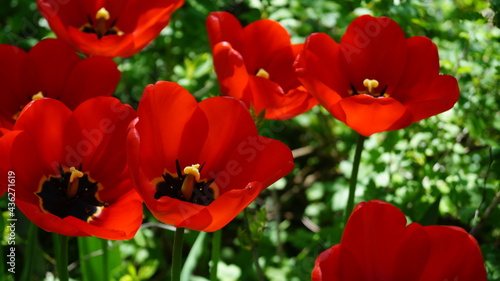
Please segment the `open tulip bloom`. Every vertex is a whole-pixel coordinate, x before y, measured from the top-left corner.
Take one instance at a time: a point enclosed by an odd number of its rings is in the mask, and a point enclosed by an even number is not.
[[[115,90],[120,78],[120,73],[115,62],[105,57],[94,57],[81,59],[72,47],[63,40],[55,39],[46,39],[41,41],[27,52],[13,45],[0,44],[0,60],[2,64],[0,71],[0,97],[2,101],[0,105],[0,127],[11,129],[24,106],[34,99],[42,97],[48,97],[58,99],[72,110],[85,100],[97,96],[110,96]]]
[[[111,57],[128,57],[138,52],[154,39],[169,22],[171,14],[184,4],[184,0],[129,0],[125,1],[117,0],[73,0],[65,1],[37,0],[39,10],[47,20],[51,28],[58,37],[66,40],[86,55],[97,55]]]
[[[127,142],[128,162],[132,177],[144,201],[155,217],[165,223],[181,228],[211,232],[222,228],[258,196],[261,191],[293,169],[293,161],[290,149],[282,143],[259,135],[249,112],[242,102],[230,97],[212,97],[198,103],[188,91],[173,82],[159,82],[146,87],[138,108],[138,119],[131,124]]]
[[[422,226],[416,223],[408,225],[404,214],[397,208],[385,202],[375,200],[358,204],[350,217],[343,234],[341,243],[323,252],[317,257],[312,275],[312,281],[364,281],[368,280],[377,281],[444,281],[448,280],[473,281],[486,281],[486,273],[480,249],[475,239],[461,228],[450,226]]]
[[[309,36],[306,40],[304,48],[296,62],[297,75],[307,90],[335,117],[362,135],[367,136],[378,132],[402,129],[413,123],[448,110],[456,103],[459,97],[459,88],[455,78],[448,75],[439,75],[439,61],[437,47],[427,37],[417,36],[407,39],[398,24],[389,18],[383,17],[378,18],[367,15],[356,18],[348,27],[339,44],[324,33],[316,33]]]
[[[16,136],[12,138],[10,146],[0,143],[0,155],[10,155],[9,169],[16,173],[16,205],[30,220],[44,230],[70,236],[95,236],[107,239],[131,239],[142,223],[142,201],[132,185],[126,166],[126,158],[124,149],[128,124],[137,116],[131,107],[120,103],[117,99],[109,97],[97,97],[88,100],[77,107],[73,112],[58,100],[45,98],[33,101],[24,108],[12,132],[17,132]]]
[[[307,111],[318,103],[302,86],[294,73],[293,63],[297,55],[303,49],[303,44],[291,44],[289,34],[278,22],[266,19],[260,20],[243,27],[234,16],[226,12],[213,12],[208,17],[206,22],[208,34],[213,55],[214,64],[222,94],[234,97],[243,101],[254,110],[257,116],[264,110],[266,119],[288,119]]]

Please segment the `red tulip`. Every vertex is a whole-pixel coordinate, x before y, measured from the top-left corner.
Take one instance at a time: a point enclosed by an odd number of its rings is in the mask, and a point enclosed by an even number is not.
[[[318,103],[310,94],[306,92],[298,80],[294,72],[293,63],[297,54],[303,49],[303,44],[291,44],[289,33],[277,22],[265,19],[254,22],[243,28],[237,19],[232,15],[226,12],[214,12],[209,15],[206,22],[214,63],[222,94],[242,100],[258,114],[265,109],[265,119],[288,119],[305,112]]]
[[[136,0],[121,1],[115,0],[74,0],[61,2],[50,0],[37,0],[39,10],[47,20],[51,28],[58,37],[67,40],[77,49],[87,55],[96,55],[110,57],[127,57],[133,55],[141,50],[150,42],[158,36],[162,29],[166,27],[170,19],[171,14],[183,4],[184,0],[150,0],[146,1]]]
[[[41,41],[27,53],[15,46],[2,44],[0,48],[0,61],[2,61],[2,69],[0,69],[0,96],[2,100],[0,107],[0,127],[11,129],[19,115],[21,109],[33,99],[44,96],[57,99],[66,104],[72,110],[82,102],[92,97],[99,96],[108,96],[113,93],[119,81],[120,75],[115,62],[108,58],[102,57],[93,57],[81,60],[78,55],[66,42],[56,39],[47,39]]]
[[[416,36],[407,39],[398,24],[386,17],[378,18],[366,15],[358,18],[349,25],[339,44],[324,33],[311,34],[306,40],[304,50],[296,61],[297,75],[303,84],[333,116],[366,137],[377,132],[401,129],[421,120],[448,110],[456,103],[459,97],[459,88],[455,78],[448,75],[439,75],[439,63],[437,47],[426,37]]]
[[[206,99],[198,104],[192,95],[179,85],[171,82],[159,82],[146,87],[138,108],[138,118],[131,126],[127,142],[128,162],[132,177],[144,201],[155,217],[164,223],[199,231],[214,231],[223,227],[256,198],[261,191],[293,169],[293,161],[290,149],[281,142],[260,136],[246,107],[238,100],[226,97],[215,97]]]
[[[422,226],[416,223],[408,225],[404,214],[397,208],[385,202],[377,201],[359,203],[350,217],[343,234],[341,243],[323,252],[317,257],[312,275],[312,281],[364,281],[368,280],[377,281],[443,281],[447,280],[474,281],[486,281],[486,272],[479,247],[475,239],[461,228],[450,226]]]
[[[16,205],[30,220],[44,230],[70,236],[95,236],[107,239],[131,239],[142,223],[142,201],[132,185],[126,165],[126,158],[124,149],[128,124],[137,116],[130,106],[121,104],[117,99],[109,97],[95,97],[81,104],[73,112],[61,102],[54,99],[44,98],[32,101],[23,110],[13,129],[22,131],[12,140],[9,165],[16,176]]]

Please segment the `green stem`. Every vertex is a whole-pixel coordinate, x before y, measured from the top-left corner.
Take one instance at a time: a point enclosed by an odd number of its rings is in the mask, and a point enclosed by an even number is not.
[[[183,240],[185,229],[183,228],[176,228],[172,258],[171,279],[173,281],[180,281],[180,277],[182,265],[182,252]]]
[[[108,249],[108,240],[104,239],[101,239],[102,244],[103,262],[103,274],[105,278],[105,280],[110,280],[109,277],[108,257],[109,256]]]
[[[69,281],[68,264],[68,236],[55,233],[53,233],[53,237],[54,247],[55,252],[56,266],[59,278],[60,281]]]
[[[25,267],[24,267],[21,280],[25,280],[28,281],[32,280],[33,260],[35,255],[34,254],[35,247],[36,243],[36,239],[38,231],[38,226],[32,223],[30,223],[26,245],[26,252]]]
[[[357,180],[362,151],[363,151],[363,145],[366,137],[362,135],[358,135],[358,139],[356,144],[356,148],[353,162],[352,171],[350,181],[348,199],[345,211],[344,218],[346,223],[354,207],[354,200],[357,182]]]
[[[213,233],[212,244],[212,262],[210,274],[210,280],[213,281],[218,281],[217,274],[218,265],[220,257],[221,242],[222,234],[222,229],[218,230]]]

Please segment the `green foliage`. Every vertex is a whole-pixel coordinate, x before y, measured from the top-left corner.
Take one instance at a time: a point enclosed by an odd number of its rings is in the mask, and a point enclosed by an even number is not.
[[[174,13],[171,23],[154,42],[137,55],[124,59],[116,59],[123,75],[115,96],[136,107],[145,86],[160,80],[174,81],[185,87],[199,99],[219,95],[218,83],[213,70],[211,54],[205,29],[205,19],[209,12],[223,10],[232,12],[245,24],[265,17],[277,20],[290,32],[293,42],[300,43],[312,32],[325,32],[338,41],[349,23],[362,13],[390,17],[400,24],[407,36],[428,36],[438,46],[442,73],[453,75],[458,79],[461,92],[460,100],[452,110],[420,122],[402,130],[373,135],[366,141],[361,164],[356,202],[377,199],[389,202],[403,210],[411,222],[460,226],[469,231],[474,228],[485,259],[489,280],[500,280],[500,206],[491,204],[500,191],[500,74],[500,1],[445,0],[437,1],[378,0],[374,1],[280,0],[188,0],[182,8]],[[219,277],[223,280],[258,280],[258,273],[252,262],[255,250],[264,276],[270,280],[308,280],[317,255],[340,241],[344,225],[342,211],[346,203],[348,181],[356,137],[348,127],[333,118],[319,106],[307,113],[287,121],[266,121],[261,128],[262,134],[283,141],[298,154],[293,172],[260,195],[246,215],[239,216],[224,229]],[[114,242],[108,254],[111,280],[168,280],[173,237],[173,231],[163,229],[151,214],[145,213],[145,225],[133,240]],[[27,50],[45,36],[53,36],[31,0],[7,0],[0,10],[0,43],[17,45]],[[50,243],[37,243],[34,280],[53,280],[53,253]],[[210,247],[207,241],[197,243],[196,264],[190,263],[189,280],[207,280],[209,273]],[[71,240],[70,263],[97,251],[91,244],[77,248],[75,240]],[[23,247],[28,223],[25,219],[20,225],[18,244]],[[192,232],[186,234],[184,258],[198,235]],[[99,253],[85,263],[96,270],[103,264]],[[44,241],[50,235],[40,230],[39,241]],[[82,267],[74,267],[69,276],[77,276]],[[6,203],[5,197],[0,200],[2,211]],[[93,276],[84,280],[99,280]],[[483,216],[490,206],[490,214]],[[6,248],[5,238],[1,244]]]

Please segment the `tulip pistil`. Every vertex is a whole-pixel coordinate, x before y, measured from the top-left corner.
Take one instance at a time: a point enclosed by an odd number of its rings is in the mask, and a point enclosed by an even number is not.
[[[44,97],[43,93],[40,91],[38,93],[32,96],[32,101],[39,99]]]
[[[176,175],[171,173],[166,170],[162,177],[152,181],[156,187],[156,192],[153,198],[158,199],[165,196],[205,206],[208,205],[219,196],[219,189],[215,183],[215,179],[207,180],[202,180],[200,175],[203,165],[197,164],[186,166],[182,171],[180,167],[179,161],[176,161]]]
[[[378,87],[379,86],[379,82],[376,80],[369,79],[365,79],[363,82],[363,84],[366,88],[368,93],[369,94],[373,96],[374,94],[374,89]]]
[[[388,86],[387,84],[380,92],[376,92],[375,89],[379,87],[379,85],[380,85],[378,81],[374,79],[366,79],[363,81],[363,85],[366,89],[362,91],[358,91],[355,86],[351,83],[350,85],[351,89],[349,92],[350,95],[354,95],[365,94],[370,95],[377,98],[380,97],[388,97],[390,96],[386,93]]]
[[[265,69],[261,68],[260,68],[257,73],[256,76],[261,77],[267,79],[269,79],[270,75],[269,74]]]
[[[85,24],[79,29],[86,33],[92,33],[96,34],[98,39],[100,39],[107,35],[123,35],[123,32],[118,29],[115,25],[117,18],[108,26],[107,22],[111,19],[110,13],[103,7],[97,11],[95,17],[95,25],[91,16],[87,16],[89,22]]]
[[[72,216],[87,222],[98,219],[98,216],[108,204],[98,200],[97,191],[101,189],[99,184],[89,178],[88,174],[82,172],[74,167],[71,167],[65,171],[60,164],[60,175],[54,176],[43,177],[40,183],[39,190],[36,194],[40,199],[40,207],[43,212],[52,214],[61,218]]]
[[[189,201],[192,197],[193,190],[195,186],[195,184],[200,178],[200,174],[199,170],[200,166],[199,164],[193,164],[195,165],[188,166],[184,168],[183,173],[185,176],[182,184],[181,191],[183,194],[185,199]]]
[[[73,198],[76,194],[78,190],[79,178],[82,178],[84,174],[80,171],[78,170],[74,167],[70,167],[70,176],[68,186],[66,191],[67,193],[67,197],[69,198]]]

